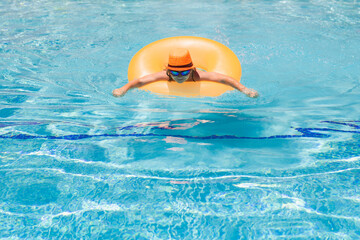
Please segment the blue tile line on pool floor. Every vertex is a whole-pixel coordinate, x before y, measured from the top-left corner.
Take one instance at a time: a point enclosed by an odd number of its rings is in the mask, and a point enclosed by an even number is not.
[[[360,134],[360,131],[342,130],[335,129],[329,128],[293,128],[297,131],[301,133],[300,135],[277,135],[265,137],[250,137],[231,135],[221,135],[199,136],[182,135],[168,134],[159,134],[151,133],[143,134],[139,133],[117,134],[78,134],[59,136],[51,136],[23,134],[7,135],[9,134],[0,135],[0,138],[5,139],[11,139],[24,140],[33,139],[66,140],[77,140],[93,138],[108,137],[174,137],[188,139],[212,140],[227,139],[231,140],[236,139],[251,139],[255,140],[274,139],[304,138],[328,138],[332,136],[328,134],[320,133],[318,132],[332,132],[347,133]],[[353,124],[359,121],[350,121],[353,123],[345,122],[327,121],[323,121],[324,123],[328,123],[348,126],[356,129],[360,129],[360,125]],[[142,128],[135,126],[127,126],[119,129],[122,130],[126,130],[136,128]],[[30,122],[29,125],[35,125],[41,123],[34,122]],[[8,124],[0,125],[0,127],[11,126]],[[23,125],[18,123],[17,123],[13,125]],[[154,127],[156,129],[160,129],[162,128]]]

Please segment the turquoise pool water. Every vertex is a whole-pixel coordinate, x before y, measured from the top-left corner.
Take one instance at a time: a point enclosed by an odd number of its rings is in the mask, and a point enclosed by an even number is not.
[[[360,5],[359,1],[174,1],[0,1],[0,239],[356,239],[360,237],[360,120],[359,116],[360,90]],[[259,91],[261,97],[253,100],[233,90],[217,98],[169,98],[137,90],[129,92],[124,98],[113,98],[110,91],[127,83],[127,67],[132,56],[142,47],[158,39],[183,35],[191,35],[209,38],[225,44],[238,55],[243,70],[242,83]]]

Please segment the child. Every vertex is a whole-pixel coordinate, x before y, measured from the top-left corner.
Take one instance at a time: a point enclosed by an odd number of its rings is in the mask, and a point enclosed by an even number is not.
[[[227,85],[232,87],[244,93],[249,97],[255,98],[259,96],[256,90],[247,88],[234,78],[221,74],[214,72],[207,72],[196,69],[193,65],[192,60],[190,54],[188,50],[179,48],[180,49],[175,49],[170,52],[169,57],[168,65],[166,70],[148,75],[131,81],[122,87],[114,90],[113,92],[113,96],[118,97],[125,95],[129,89],[141,87],[147,84],[160,80],[166,79],[170,81],[175,81],[178,83],[182,83],[186,81],[199,81],[204,80],[211,81]]]

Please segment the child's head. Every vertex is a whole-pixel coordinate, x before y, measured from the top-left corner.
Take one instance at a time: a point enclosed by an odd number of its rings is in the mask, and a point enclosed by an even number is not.
[[[188,80],[189,76],[190,76],[193,69],[193,65],[191,57],[189,51],[186,49],[181,48],[178,48],[171,50],[169,56],[169,60],[167,68],[167,73],[169,77],[179,83],[182,83]]]

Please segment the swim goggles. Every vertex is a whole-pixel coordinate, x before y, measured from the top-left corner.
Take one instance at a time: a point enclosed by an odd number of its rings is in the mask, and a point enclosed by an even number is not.
[[[180,73],[182,76],[187,76],[190,72],[190,70],[186,70],[184,71],[170,71],[170,73],[174,76],[179,76]]]

